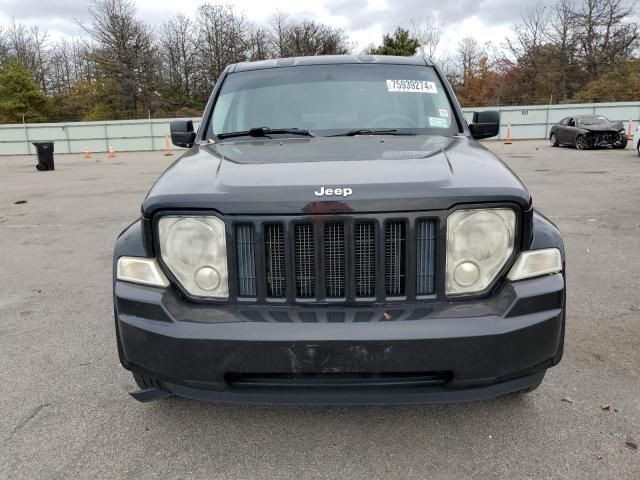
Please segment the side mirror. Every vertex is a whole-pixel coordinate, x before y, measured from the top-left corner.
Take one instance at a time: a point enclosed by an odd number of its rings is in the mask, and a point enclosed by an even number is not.
[[[170,124],[170,130],[172,143],[176,146],[186,148],[192,147],[195,141],[196,135],[194,129],[192,120],[173,120]]]
[[[480,112],[474,112],[473,119],[473,123],[469,125],[469,128],[473,138],[477,140],[489,138],[497,136],[499,134],[500,124],[500,113],[497,111],[484,111]]]

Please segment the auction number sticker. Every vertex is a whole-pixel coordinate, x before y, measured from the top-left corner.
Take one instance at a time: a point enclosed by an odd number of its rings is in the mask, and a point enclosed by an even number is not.
[[[426,93],[437,94],[437,88],[435,83],[430,81],[416,80],[386,80],[387,88],[389,92],[397,92],[420,93]]]

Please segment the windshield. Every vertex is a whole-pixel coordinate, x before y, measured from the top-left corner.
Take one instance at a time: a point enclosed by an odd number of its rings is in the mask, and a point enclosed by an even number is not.
[[[608,119],[606,117],[602,116],[598,116],[596,117],[584,117],[578,120],[578,123],[582,125],[601,125],[603,124],[610,123]]]
[[[436,135],[452,135],[459,131],[448,97],[434,69],[424,66],[343,64],[288,67],[231,73],[227,76],[217,99],[208,129],[208,136],[248,131],[255,128],[308,130],[315,135],[337,135],[360,130],[366,131],[391,130],[390,134],[405,133]]]

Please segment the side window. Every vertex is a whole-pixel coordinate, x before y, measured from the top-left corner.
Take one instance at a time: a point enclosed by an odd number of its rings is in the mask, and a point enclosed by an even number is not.
[[[575,127],[575,122],[573,118],[571,118],[570,120],[569,118],[568,126],[573,127]]]
[[[569,117],[567,117],[563,119],[558,123],[563,126],[567,126],[569,121]]]

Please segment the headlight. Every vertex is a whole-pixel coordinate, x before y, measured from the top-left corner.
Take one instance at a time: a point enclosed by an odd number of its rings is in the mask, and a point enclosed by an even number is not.
[[[478,292],[483,290],[490,285],[512,254],[514,246],[516,215],[512,209],[505,208],[499,209],[488,209],[459,210],[448,217],[447,224],[446,285],[446,294],[456,294]]]
[[[164,263],[186,291],[190,294],[196,296],[224,299],[228,297],[228,277],[225,226],[223,221],[215,217],[206,217],[164,216],[158,222],[161,257]]]

